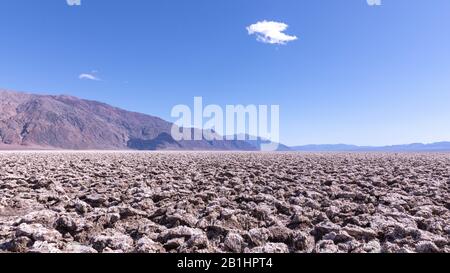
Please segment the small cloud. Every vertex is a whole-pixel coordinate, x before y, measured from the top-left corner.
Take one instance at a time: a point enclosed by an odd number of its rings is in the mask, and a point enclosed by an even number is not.
[[[263,22],[258,22],[247,27],[247,30],[250,36],[254,34],[257,36],[257,41],[270,44],[285,44],[288,42],[294,41],[298,39],[296,36],[291,36],[283,33],[288,27],[288,25],[284,23],[271,21],[261,21]]]
[[[367,0],[367,4],[371,6],[381,6],[382,4],[382,0]]]
[[[91,72],[93,73],[84,73],[79,75],[79,79],[81,80],[85,80],[100,81],[100,79],[96,76],[95,75],[96,71]]]
[[[81,0],[66,0],[67,4],[70,6],[80,6],[81,4]]]

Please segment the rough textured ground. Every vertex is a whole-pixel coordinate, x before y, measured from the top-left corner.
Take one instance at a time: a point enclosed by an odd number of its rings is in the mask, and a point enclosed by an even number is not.
[[[450,252],[450,154],[309,154],[281,153],[277,154],[251,153],[89,153],[23,152],[19,153],[0,153],[0,251],[11,252]]]

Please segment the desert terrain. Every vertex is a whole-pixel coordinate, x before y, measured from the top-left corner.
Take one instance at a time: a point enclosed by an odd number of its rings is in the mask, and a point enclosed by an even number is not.
[[[269,153],[235,152],[28,152],[0,152],[0,252],[17,252],[52,253],[56,252],[83,253],[137,252],[141,253],[192,252],[272,253],[305,252],[309,253],[338,252],[350,253],[373,252],[450,252],[450,154],[426,153],[417,154],[349,153]]]

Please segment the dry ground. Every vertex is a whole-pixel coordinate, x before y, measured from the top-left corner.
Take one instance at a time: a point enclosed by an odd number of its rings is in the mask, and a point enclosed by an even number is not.
[[[343,154],[258,153],[157,152],[151,153],[116,152],[0,152],[0,251],[9,252],[431,252],[450,252],[450,154]]]

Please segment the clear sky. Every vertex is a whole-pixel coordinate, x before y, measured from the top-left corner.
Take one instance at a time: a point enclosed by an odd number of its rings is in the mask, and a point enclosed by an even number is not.
[[[203,96],[205,104],[280,104],[281,140],[288,145],[335,143],[367,145],[379,145],[450,140],[450,0],[382,0],[382,6],[371,6],[364,0],[83,0],[81,6],[68,6],[65,0],[0,0],[0,88],[37,93],[66,94],[102,101],[125,109],[155,115],[169,120],[172,107],[177,104],[193,105],[193,96]],[[281,38],[292,38],[283,45],[267,43],[248,33],[247,27],[263,20],[284,23],[288,26]]]

